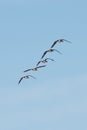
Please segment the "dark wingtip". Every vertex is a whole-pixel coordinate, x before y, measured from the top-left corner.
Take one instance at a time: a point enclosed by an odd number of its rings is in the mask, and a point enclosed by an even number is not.
[[[41,58],[42,60],[44,56],[42,56]]]
[[[28,70],[22,71],[25,72],[30,71],[30,69],[26,69]]]
[[[18,86],[20,83],[20,81],[18,81]]]
[[[27,70],[26,70],[22,72],[27,72]]]
[[[50,47],[53,48],[53,46]]]

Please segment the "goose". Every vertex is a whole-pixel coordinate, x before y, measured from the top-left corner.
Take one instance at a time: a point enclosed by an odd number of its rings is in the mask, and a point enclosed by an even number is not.
[[[55,49],[48,49],[50,50],[46,50],[43,54],[41,58],[42,60],[43,58],[46,54],[46,53],[50,52],[54,52],[55,51],[61,54],[63,54],[61,52]]]
[[[59,39],[55,41],[54,42],[51,47],[52,49],[54,47],[56,43],[61,43],[65,41],[71,43],[71,42],[65,39]]]
[[[41,60],[39,61],[36,66],[38,66],[41,62],[44,63],[48,62],[48,60],[54,61],[54,60],[50,58],[45,58],[47,59]]]
[[[31,77],[35,79],[36,79],[34,76],[30,75],[26,75],[22,77],[21,77],[18,83],[19,85],[20,83],[23,79],[27,79]]]
[[[31,71],[32,70],[33,71],[37,71],[39,67],[40,68],[45,67],[47,65],[43,65],[41,66],[40,66],[33,68],[25,70],[24,72]]]

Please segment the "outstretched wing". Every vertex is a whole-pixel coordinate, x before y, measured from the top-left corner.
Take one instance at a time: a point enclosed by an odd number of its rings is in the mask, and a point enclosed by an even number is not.
[[[69,43],[73,43],[72,42],[65,39],[62,40],[65,41]]]
[[[37,66],[43,61],[39,61],[36,65]]]
[[[28,69],[23,72],[26,72],[31,70],[33,69]]]
[[[54,42],[51,47],[52,49],[59,40],[58,40],[54,41]]]
[[[42,56],[41,59],[45,56],[48,51],[45,51]]]
[[[52,49],[55,51],[59,53],[59,54],[63,54],[61,52],[55,49]]]
[[[36,79],[34,76],[30,75],[27,76],[29,76],[35,79]]]
[[[50,58],[46,58],[46,60],[49,60],[54,61],[54,60]]]
[[[21,77],[18,83],[19,85],[20,83],[24,77]]]
[[[36,67],[37,68],[47,67],[45,66],[47,65],[44,65]]]

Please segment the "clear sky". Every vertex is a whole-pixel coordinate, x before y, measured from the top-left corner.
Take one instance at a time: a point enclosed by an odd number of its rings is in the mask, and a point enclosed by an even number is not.
[[[31,0],[0,0],[0,130],[87,130],[87,0]],[[28,72],[25,74],[30,74],[36,77],[36,79],[27,79],[22,81],[20,85],[18,85],[19,78],[24,75],[23,70],[34,67],[40,59],[42,55],[45,50],[49,49],[53,42],[60,38],[64,38],[71,41],[72,44],[65,42],[59,45],[58,44],[53,48],[57,49],[63,53],[63,55],[61,55],[56,52],[46,55],[46,57],[54,58],[55,62],[49,61],[46,67],[40,69],[36,72]]]

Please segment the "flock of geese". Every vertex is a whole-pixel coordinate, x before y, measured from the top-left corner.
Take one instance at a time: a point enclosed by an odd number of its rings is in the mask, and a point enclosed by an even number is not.
[[[40,61],[38,61],[38,64],[37,62],[36,67],[25,70],[23,71],[25,72],[32,71],[36,71],[40,68],[46,67],[46,65],[40,65],[42,62],[43,64],[48,62],[50,59],[50,61],[54,61],[54,60],[50,58],[45,58],[44,60],[44,58],[47,53],[56,52],[60,54],[63,54],[61,52],[55,49],[52,48],[56,45],[56,44],[66,42],[71,43],[71,42],[65,39],[59,39],[55,41],[54,41],[50,48],[51,49],[46,50],[43,54]],[[22,77],[21,77],[18,83],[19,85],[23,79],[27,79],[31,77],[35,79],[36,79],[34,76],[30,75],[26,75]]]

